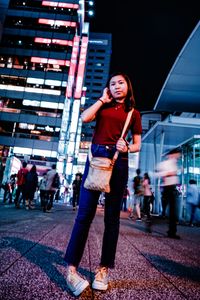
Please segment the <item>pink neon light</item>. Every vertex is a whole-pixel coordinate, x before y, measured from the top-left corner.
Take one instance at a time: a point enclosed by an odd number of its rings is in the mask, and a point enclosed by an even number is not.
[[[49,39],[36,37],[34,40],[34,42],[39,43],[52,44],[50,43],[55,44],[63,45],[68,46],[66,45],[70,46],[73,46],[73,42],[71,41],[65,40],[53,39]]]
[[[71,98],[72,96],[72,89],[74,84],[75,70],[76,72],[77,59],[79,47],[80,38],[79,36],[75,36],[73,42],[72,56],[71,57],[70,65],[68,79],[66,93],[66,97]]]
[[[82,39],[81,49],[79,61],[78,70],[76,82],[76,86],[74,98],[79,99],[81,98],[82,88],[84,74],[86,59],[88,43],[88,37],[84,36]]]
[[[61,26],[72,27],[76,27],[76,22],[64,21],[60,20],[56,20],[46,19],[40,18],[39,20],[38,18],[38,23],[43,24],[49,25],[54,26],[52,25]]]
[[[49,1],[42,1],[42,5],[45,6],[51,6],[56,7],[67,8],[78,9],[79,7],[79,5],[78,4],[66,3],[57,2]]]
[[[70,61],[66,60],[61,60],[51,59],[45,58],[35,57],[31,57],[31,62],[36,63],[50,64],[64,66],[68,66],[70,65]]]

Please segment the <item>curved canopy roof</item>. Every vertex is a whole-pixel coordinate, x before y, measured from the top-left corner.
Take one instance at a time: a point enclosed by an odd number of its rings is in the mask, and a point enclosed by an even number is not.
[[[154,107],[154,110],[158,111],[177,112],[193,112],[200,113],[200,21],[191,34],[187,41],[176,60],[165,82]]]

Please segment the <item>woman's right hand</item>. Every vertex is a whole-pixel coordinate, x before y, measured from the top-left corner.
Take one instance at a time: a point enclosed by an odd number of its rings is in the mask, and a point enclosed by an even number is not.
[[[109,89],[106,87],[105,89],[104,87],[103,94],[100,98],[104,103],[110,103],[113,99],[113,98]]]

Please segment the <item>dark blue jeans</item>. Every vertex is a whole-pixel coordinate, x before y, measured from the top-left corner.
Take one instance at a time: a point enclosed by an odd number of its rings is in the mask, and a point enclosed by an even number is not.
[[[110,184],[111,188],[111,192],[105,195],[104,222],[104,229],[101,258],[100,265],[106,267],[113,268],[114,266],[116,250],[119,232],[120,218],[120,210],[121,202],[128,178],[128,158],[127,154],[120,154],[114,166]],[[82,257],[88,236],[89,230],[95,214],[100,194],[101,192],[85,189],[83,185],[87,175],[89,167],[89,161],[87,159],[81,187],[79,202],[79,208],[78,212],[64,259],[70,265],[78,267]],[[107,157],[112,158],[116,149],[112,146],[109,147],[100,145],[96,145],[92,144],[92,152],[93,156]]]

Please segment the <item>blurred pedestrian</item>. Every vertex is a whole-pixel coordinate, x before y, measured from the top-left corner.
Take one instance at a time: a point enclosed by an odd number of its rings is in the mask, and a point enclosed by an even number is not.
[[[52,167],[52,169],[47,172],[47,179],[46,188],[47,194],[46,192],[47,198],[47,202],[43,210],[45,212],[51,212],[53,205],[54,197],[56,192],[58,188],[58,184],[56,188],[56,186],[54,186],[54,181],[57,175],[58,176],[59,176],[57,172],[56,171],[56,164],[53,164]]]
[[[80,205],[79,204],[80,189],[82,180],[82,175],[81,173],[77,173],[75,176],[75,178],[72,184],[73,194],[72,202],[73,210],[76,210],[76,206]]]
[[[144,173],[142,184],[143,188],[143,196],[144,194],[143,201],[143,207],[144,213],[147,217],[147,219],[150,219],[150,207],[152,194],[151,187],[151,183],[150,178],[148,174],[149,173]]]
[[[26,197],[25,184],[26,180],[26,176],[28,172],[27,166],[27,162],[24,161],[22,164],[22,166],[18,172],[17,175],[17,187],[16,191],[15,204],[16,208],[20,208],[20,204],[22,198],[23,201],[23,205],[25,206]]]
[[[108,287],[108,268],[114,268],[117,243],[119,233],[121,200],[128,180],[128,152],[139,152],[141,143],[141,132],[142,132],[140,115],[138,111],[134,109],[127,131],[131,130],[132,138],[132,144],[128,145],[124,138],[120,138],[125,121],[129,112],[135,105],[131,83],[127,75],[122,73],[116,73],[110,76],[101,98],[83,112],[81,117],[83,122],[90,122],[96,119],[96,124],[93,136],[91,148],[93,156],[97,156],[113,158],[115,152],[119,150],[119,155],[114,165],[110,185],[111,190],[110,193],[105,193],[104,224],[104,228],[101,259],[100,265],[96,272],[94,280],[91,288],[105,291]],[[89,165],[89,160],[87,158],[79,200],[79,207],[72,233],[65,255],[65,260],[68,264],[67,275],[67,280],[68,286],[74,295],[77,296],[89,285],[88,281],[84,279],[78,274],[77,269],[83,254],[91,224],[95,215],[99,198],[101,192],[87,189],[84,186],[84,182],[88,173]]]
[[[2,186],[3,188],[2,184],[3,178],[5,167],[6,166],[3,166],[2,160],[1,162],[0,160],[0,193],[1,191]],[[0,159],[1,160],[1,158]]]
[[[177,184],[179,183],[178,174],[177,176],[178,168],[178,160],[180,156],[180,150],[178,149],[173,149],[166,155],[166,159],[157,165],[157,175],[162,177],[163,183],[163,197],[165,198],[166,202],[169,206],[169,229],[167,233],[169,238],[180,239],[180,236],[176,234],[177,230],[177,223],[178,219],[177,214]]]
[[[48,173],[44,172],[39,184],[40,198],[40,204],[43,211],[44,211],[45,208],[47,204],[46,205],[47,199],[46,189],[47,181],[47,174]]]
[[[38,187],[38,175],[36,171],[36,167],[37,166],[33,165],[28,173],[27,172],[25,186],[26,204],[26,209],[34,209],[35,207],[33,202],[35,193]]]
[[[190,218],[189,225],[192,226],[195,224],[193,223],[195,218],[195,212],[198,207],[199,201],[199,191],[198,189],[196,180],[192,179],[190,179],[187,191],[187,203],[190,209]]]
[[[141,175],[141,171],[138,167],[138,169],[136,169],[136,175],[133,180],[134,198],[134,203],[136,211],[137,217],[136,221],[141,221],[141,209],[143,197],[143,188],[142,183],[143,179]]]
[[[130,192],[128,188],[128,185],[126,185],[122,199],[121,204],[121,211],[122,211],[126,212],[127,210],[127,201],[130,196]]]
[[[164,191],[163,186],[161,186],[161,198],[162,212],[162,216],[164,220],[166,217],[166,212],[168,203],[168,199],[166,197],[166,193]]]
[[[5,183],[4,181],[3,188],[4,190],[3,203],[6,203],[8,199],[8,203],[11,204],[12,202],[12,196],[11,181],[12,179],[10,175],[10,179],[8,179]]]

